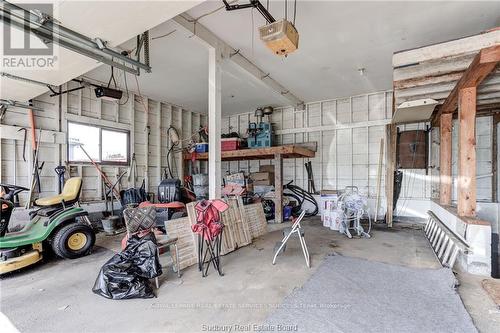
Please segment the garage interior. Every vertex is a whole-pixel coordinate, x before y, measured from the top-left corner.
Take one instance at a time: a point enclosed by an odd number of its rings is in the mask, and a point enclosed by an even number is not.
[[[498,175],[500,126],[500,2],[376,2],[219,0],[191,1],[43,1],[0,1],[2,60],[0,82],[0,326],[3,332],[266,332],[270,331],[307,332],[498,332],[500,317],[500,184]]]

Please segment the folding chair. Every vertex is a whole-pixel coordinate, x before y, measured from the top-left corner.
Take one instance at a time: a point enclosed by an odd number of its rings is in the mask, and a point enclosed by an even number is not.
[[[280,253],[285,251],[286,247],[286,243],[293,234],[297,234],[300,242],[305,259],[307,267],[311,268],[310,267],[310,258],[306,243],[304,237],[305,233],[302,229],[300,223],[307,211],[303,210],[297,219],[296,219],[291,228],[284,228],[283,233],[284,238],[276,244],[275,248],[275,252],[272,264],[274,265],[277,257]]]
[[[123,213],[128,238],[134,234],[144,231],[149,231],[154,233],[157,241],[157,255],[159,261],[160,249],[168,248],[174,262],[174,260],[170,247],[173,246],[175,250],[175,262],[173,263],[176,269],[178,278],[180,277],[179,255],[177,245],[178,237],[172,238],[165,235],[160,237],[153,232],[156,226],[156,212],[155,207],[151,206],[143,208],[126,208]],[[159,280],[157,276],[155,279],[156,288],[159,289]]]
[[[220,222],[220,213],[228,209],[227,203],[222,200],[205,200],[198,202],[195,206],[195,210],[197,223],[192,226],[192,231],[198,234],[198,267],[201,272],[203,277],[206,277],[211,264],[215,268],[220,276],[223,276],[220,263],[220,256],[222,245],[222,236],[224,229],[224,224]]]
[[[211,239],[207,239],[205,235],[207,231],[203,229],[203,233],[198,235],[198,268],[202,273],[202,277],[206,277],[211,264],[221,277],[225,274],[221,271],[220,256],[222,242],[222,238],[223,228],[221,233]]]

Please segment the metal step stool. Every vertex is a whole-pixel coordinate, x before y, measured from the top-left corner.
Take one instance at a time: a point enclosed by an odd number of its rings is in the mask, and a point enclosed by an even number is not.
[[[284,238],[279,242],[276,243],[275,248],[275,253],[273,259],[273,265],[275,264],[277,256],[285,251],[287,242],[294,233],[298,236],[302,249],[306,263],[307,267],[311,268],[310,267],[310,257],[304,237],[305,233],[301,228],[300,223],[305,215],[306,211],[304,209],[302,212],[293,224],[291,228],[284,228],[283,233]]]

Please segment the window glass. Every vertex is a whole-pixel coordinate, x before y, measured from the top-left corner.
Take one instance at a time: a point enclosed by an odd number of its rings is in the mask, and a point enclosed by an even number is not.
[[[73,123],[68,123],[68,160],[76,162],[89,162],[88,158],[80,147],[81,145],[94,161],[100,161],[99,154],[99,135],[100,129],[97,127],[90,126]]]
[[[102,129],[102,161],[111,162],[117,162],[126,163],[127,161],[128,134],[124,132],[119,132]]]
[[[98,126],[92,126],[68,122],[68,158],[69,162],[91,162],[81,148],[82,147],[95,162],[110,163],[128,163],[128,132],[116,131],[102,128]]]

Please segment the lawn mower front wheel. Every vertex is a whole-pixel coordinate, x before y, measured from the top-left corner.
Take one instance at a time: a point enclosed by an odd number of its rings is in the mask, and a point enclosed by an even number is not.
[[[95,234],[93,229],[89,225],[75,222],[64,226],[55,232],[54,236],[51,243],[54,252],[57,256],[68,259],[75,259],[87,255],[93,247],[95,242]]]

